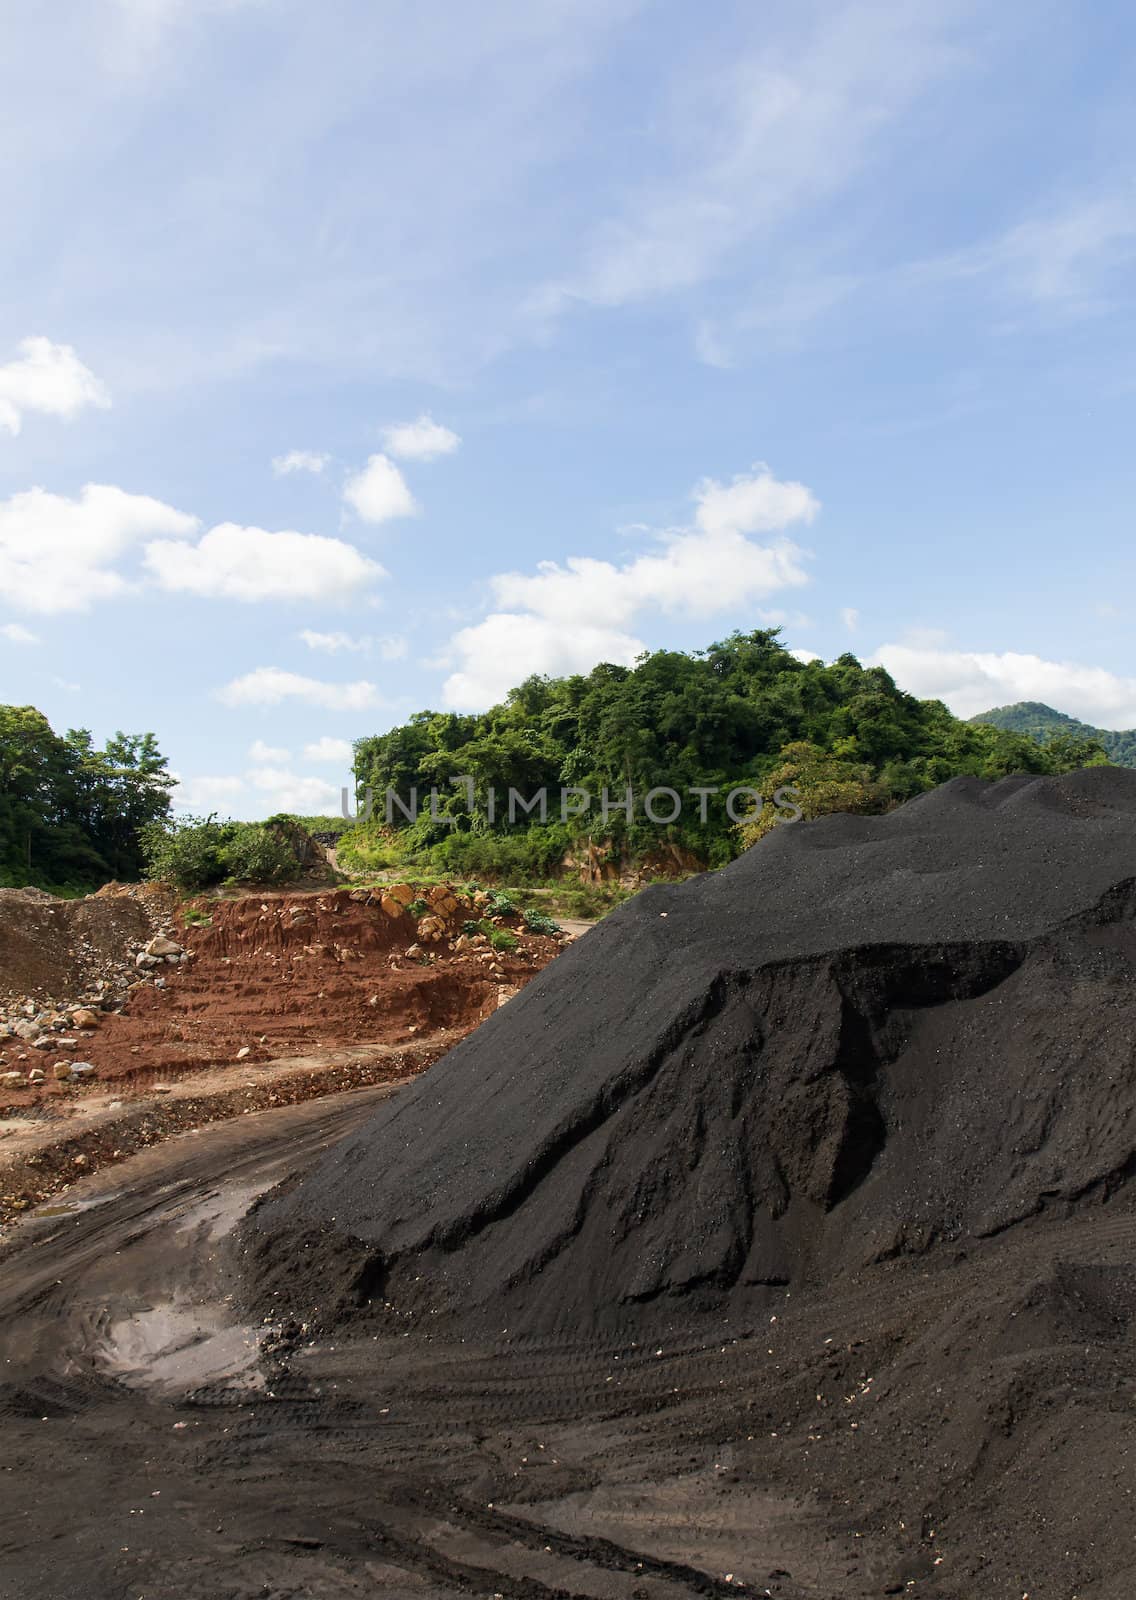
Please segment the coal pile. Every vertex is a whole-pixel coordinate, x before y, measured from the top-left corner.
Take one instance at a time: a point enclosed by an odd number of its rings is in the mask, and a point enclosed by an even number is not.
[[[324,1320],[369,1303],[472,1331],[572,1335],[676,1323],[711,1313],[755,1314],[786,1293],[849,1281],[873,1264],[958,1250],[1013,1229],[1038,1229],[1101,1206],[1128,1207],[1136,1159],[1136,773],[1103,767],[1060,778],[954,781],[883,818],[834,817],[780,829],[730,867],[680,886],[649,889],[610,917],[296,1184],[273,1195],[250,1219],[245,1246],[262,1290]]]

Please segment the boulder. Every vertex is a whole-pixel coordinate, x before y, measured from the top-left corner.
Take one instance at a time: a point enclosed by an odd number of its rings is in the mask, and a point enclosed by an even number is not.
[[[152,938],[144,948],[144,953],[149,956],[157,958],[181,955],[183,946],[162,935]]]

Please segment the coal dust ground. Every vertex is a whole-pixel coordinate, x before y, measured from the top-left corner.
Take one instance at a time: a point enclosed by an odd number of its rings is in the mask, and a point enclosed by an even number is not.
[[[782,830],[723,872],[640,895],[549,966],[459,1045],[409,1084],[246,1116],[130,1158],[18,1225],[0,1255],[0,1594],[23,1600],[321,1600],[364,1595],[655,1600],[690,1595],[862,1600],[893,1594],[949,1600],[1131,1600],[1136,1578],[1136,774],[1103,769],[1054,780],[951,784],[882,819],[834,818]]]
[[[996,1238],[945,1259],[883,1263],[837,1293],[785,1296],[759,1327],[720,1325],[642,1345],[602,1339],[452,1342],[392,1327],[314,1342],[245,1320],[226,1244],[253,1197],[357,1127],[389,1091],[364,1089],[327,1101],[261,1113],[166,1144],[74,1188],[69,1204],[23,1222],[0,1260],[0,1405],[4,1444],[0,1524],[0,1593],[8,1600],[337,1600],[350,1595],[650,1598],[750,1594],[844,1600],[891,1594],[1050,1600],[1127,1600],[1136,1587],[1133,1539],[1132,1220],[1103,1210],[1044,1233]],[[1063,1464],[1071,1432],[1092,1449],[1093,1473],[1077,1478]],[[1058,1528],[1063,1558],[1038,1570]]]

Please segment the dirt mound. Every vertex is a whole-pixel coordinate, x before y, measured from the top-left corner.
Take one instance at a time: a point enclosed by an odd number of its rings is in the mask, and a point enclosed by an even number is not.
[[[34,889],[0,889],[0,1007],[25,997],[43,1003],[60,1002],[86,994],[100,981],[109,988],[131,979],[130,958],[140,944],[150,939],[164,908],[152,895],[139,891],[138,886],[111,885],[96,895],[76,900],[58,899]]]
[[[1136,988],[1136,774],[1103,768],[1053,780],[956,781],[884,818],[837,817],[783,829],[721,873],[649,891],[619,910],[290,1191],[261,1208],[249,1244],[277,1286],[284,1271],[307,1304],[368,1298],[520,1334],[656,1324],[713,1310],[758,1311],[788,1287],[829,1284],[873,1262],[1123,1198],[1136,1167]],[[355,1241],[341,1284],[329,1285],[311,1238],[332,1233]]]

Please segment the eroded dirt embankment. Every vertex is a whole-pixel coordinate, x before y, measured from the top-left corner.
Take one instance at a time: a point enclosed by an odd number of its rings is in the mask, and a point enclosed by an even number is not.
[[[104,1021],[83,1049],[104,1079],[123,1079],[143,1073],[182,1073],[240,1058],[247,1064],[356,1043],[405,1044],[440,1030],[470,1028],[495,1010],[502,995],[512,993],[559,950],[555,940],[523,936],[515,952],[500,952],[461,934],[461,925],[476,913],[457,899],[442,938],[426,942],[418,929],[434,915],[384,910],[380,895],[345,889],[318,894],[258,896],[210,905],[208,926],[185,925],[181,937],[192,961],[171,968],[164,990],[148,987],[131,996],[125,1011]]]
[[[496,916],[484,899],[437,886],[422,893],[405,884],[374,891],[346,888],[201,901],[177,910],[126,894],[70,904],[27,895],[6,905],[11,958],[0,979],[8,978],[10,1030],[0,1043],[0,1220],[48,1197],[73,1177],[185,1128],[261,1106],[284,1104],[358,1085],[394,1082],[419,1071],[517,992],[561,948],[557,938],[532,935],[515,916]],[[172,954],[151,956],[146,949],[164,949],[163,937],[141,946],[159,924],[170,930]],[[88,1002],[79,1008],[59,998],[37,1007],[30,978],[45,992]],[[515,949],[494,949],[488,936],[496,926],[511,933]],[[97,950],[77,940],[76,929],[100,928]],[[128,990],[119,981],[124,957],[129,955],[133,982]],[[96,972],[114,970],[119,977],[100,992]],[[12,979],[19,977],[30,992],[12,1001]]]

